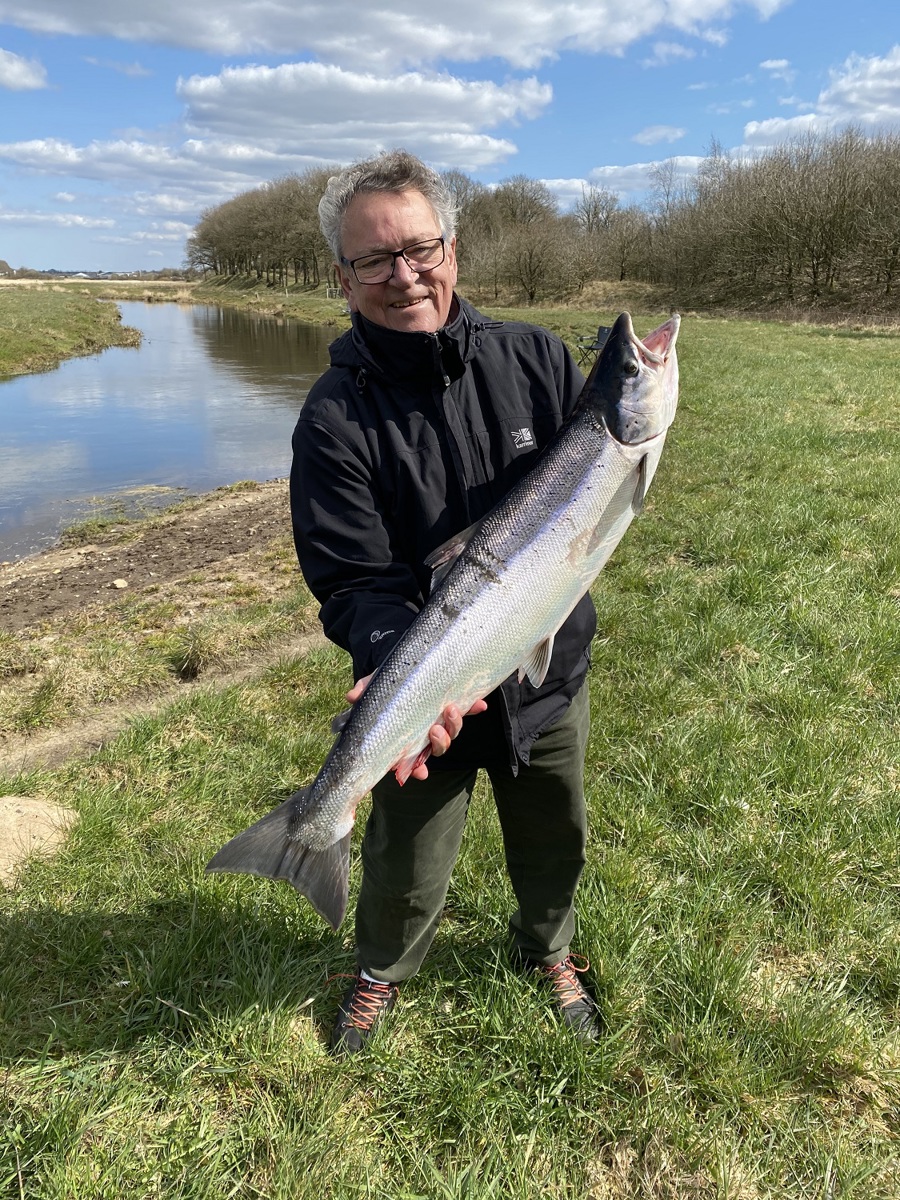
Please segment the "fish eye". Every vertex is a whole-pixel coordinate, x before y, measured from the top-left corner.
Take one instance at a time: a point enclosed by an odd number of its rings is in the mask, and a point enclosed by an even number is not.
[[[639,366],[637,362],[632,359],[625,362],[623,366],[623,371],[626,376],[636,376],[639,372]]]

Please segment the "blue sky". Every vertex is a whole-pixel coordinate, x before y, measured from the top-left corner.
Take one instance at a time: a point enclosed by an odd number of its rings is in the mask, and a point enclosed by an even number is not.
[[[674,158],[680,174],[690,174],[713,140],[735,155],[755,154],[790,137],[852,123],[871,131],[900,130],[900,12],[895,0],[858,0],[850,5],[796,0],[455,0],[452,4],[423,0],[266,0],[127,0],[0,0],[0,257],[12,265],[69,270],[138,270],[182,265],[185,239],[202,210],[267,180],[315,165],[346,163],[383,147],[405,146],[438,167],[456,167],[489,184],[518,173],[547,181],[566,206],[588,182],[616,191],[624,204],[643,198],[652,164]]]

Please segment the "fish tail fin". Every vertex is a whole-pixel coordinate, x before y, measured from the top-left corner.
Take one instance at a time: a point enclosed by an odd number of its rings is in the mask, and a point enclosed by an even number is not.
[[[348,899],[350,832],[324,850],[314,850],[292,835],[293,819],[304,795],[301,791],[290,797],[275,809],[228,842],[207,864],[206,871],[246,873],[288,882],[307,898],[319,914],[336,930],[343,919]]]

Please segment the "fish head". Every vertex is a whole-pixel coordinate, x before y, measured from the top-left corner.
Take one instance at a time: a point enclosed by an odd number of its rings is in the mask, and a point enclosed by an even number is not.
[[[642,340],[636,336],[629,313],[623,312],[615,322],[586,384],[583,398],[613,437],[623,445],[638,445],[665,433],[674,419],[678,394],[678,366],[675,346],[680,325],[680,316],[676,314]]]

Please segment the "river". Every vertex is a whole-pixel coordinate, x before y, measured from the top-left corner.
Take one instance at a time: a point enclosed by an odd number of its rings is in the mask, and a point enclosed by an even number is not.
[[[265,480],[286,475],[290,465],[290,436],[309,387],[328,364],[327,348],[337,330],[211,306],[120,303],[124,323],[141,329],[144,339],[139,349],[113,348],[93,357],[68,360],[55,371],[0,381],[0,560],[13,560],[53,544],[63,528],[89,516],[121,509],[129,515],[243,479]]]

